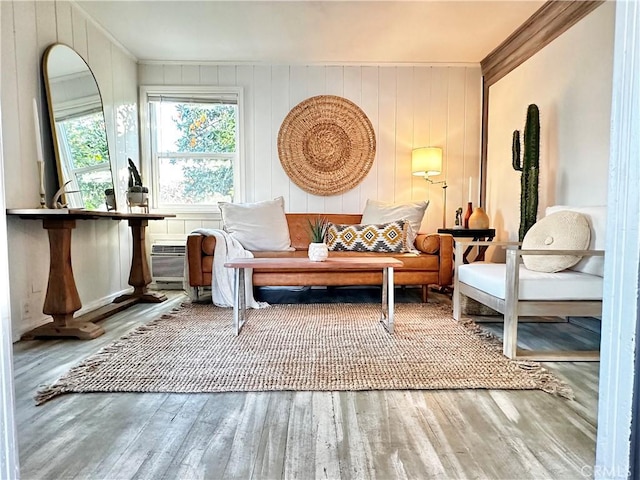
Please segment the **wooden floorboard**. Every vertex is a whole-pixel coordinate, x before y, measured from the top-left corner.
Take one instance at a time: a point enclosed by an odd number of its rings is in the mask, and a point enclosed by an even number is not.
[[[67,339],[20,341],[13,346],[20,462],[23,479],[197,479],[240,478],[269,479],[294,478],[306,479],[405,478],[568,479],[583,478],[595,461],[595,448],[599,362],[567,362],[543,364],[571,386],[576,398],[569,400],[538,391],[465,390],[338,392],[269,392],[190,394],[95,393],[62,395],[37,408],[33,399],[38,388],[55,380],[78,362],[135,328],[180,305],[186,298],[178,292],[168,292],[169,301],[159,304],[136,305],[101,322],[107,333],[91,341]],[[520,324],[521,348],[594,349],[599,343],[598,331],[567,323]],[[259,298],[273,302],[310,302],[323,300],[345,302],[378,301],[380,289],[347,289],[286,291],[274,289],[259,292]],[[420,302],[419,289],[398,289],[397,302]],[[500,322],[481,325],[498,336],[503,332]],[[448,297],[430,293],[430,301],[449,303]]]

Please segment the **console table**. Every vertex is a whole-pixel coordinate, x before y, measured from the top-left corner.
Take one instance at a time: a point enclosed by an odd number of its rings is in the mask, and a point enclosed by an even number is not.
[[[7,214],[30,220],[42,220],[43,227],[48,232],[50,252],[49,279],[42,313],[52,315],[53,321],[27,332],[22,338],[73,336],[82,339],[93,339],[103,334],[105,329],[93,323],[137,303],[158,303],[166,300],[166,296],[148,291],[148,285],[152,282],[146,256],[145,230],[149,220],[159,220],[176,216],[172,214],[128,213],[66,209],[8,209]],[[71,264],[71,234],[76,225],[76,220],[102,220],[127,220],[132,232],[133,240],[132,260],[128,284],[134,287],[133,293],[117,297],[113,303],[74,318],[74,314],[82,306],[77,290]]]
[[[443,233],[452,235],[454,238],[470,238],[474,241],[493,241],[495,234],[495,229],[447,229],[443,228],[438,230],[438,233]],[[475,261],[484,261],[485,257],[485,253],[488,247],[487,245],[478,246],[478,253],[474,260]],[[463,263],[468,264],[469,262],[468,257],[474,246],[470,246],[465,249],[463,256]]]

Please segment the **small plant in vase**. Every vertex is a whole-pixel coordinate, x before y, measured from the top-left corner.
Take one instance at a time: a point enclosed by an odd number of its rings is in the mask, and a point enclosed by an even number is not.
[[[105,202],[107,210],[108,211],[115,211],[116,209],[116,205],[115,192],[113,188],[109,188],[104,191],[105,197]]]
[[[148,211],[148,188],[143,186],[141,177],[136,166],[129,157],[128,162],[129,178],[128,183],[127,198],[127,202],[130,211],[132,206],[142,207]]]
[[[308,220],[310,238],[310,242],[308,250],[308,256],[311,261],[325,261],[328,257],[328,248],[325,242],[327,232],[329,227],[329,223],[325,217],[318,217],[312,221]]]

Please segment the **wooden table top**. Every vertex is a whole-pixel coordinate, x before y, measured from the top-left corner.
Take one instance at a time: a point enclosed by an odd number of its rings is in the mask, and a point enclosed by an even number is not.
[[[96,219],[101,218],[119,220],[139,219],[160,220],[169,217],[175,217],[175,214],[153,213],[140,213],[111,211],[91,210],[62,208],[58,209],[44,209],[35,208],[31,209],[6,209],[7,215],[14,215],[24,219],[60,219],[64,218],[69,219]]]
[[[350,257],[330,258],[321,262],[315,262],[305,258],[296,257],[298,258],[238,258],[232,259],[224,264],[225,267],[234,268],[260,268],[293,269],[300,268],[322,270],[357,270],[380,269],[388,267],[400,268],[404,265],[402,261],[391,257]]]

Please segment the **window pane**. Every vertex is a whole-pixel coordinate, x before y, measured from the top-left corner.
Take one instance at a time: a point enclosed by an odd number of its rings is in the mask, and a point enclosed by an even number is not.
[[[159,204],[183,204],[187,205],[212,204],[222,201],[232,201],[233,191],[233,164],[230,158],[158,158],[159,174]]]
[[[98,209],[105,206],[105,190],[109,188],[113,188],[113,185],[110,168],[103,170],[97,170],[76,174],[76,178],[84,203],[85,209]]]
[[[88,115],[74,118],[67,120],[62,123],[68,146],[72,164],[71,168],[75,169],[94,166],[102,164],[109,166],[109,158],[106,131],[102,111]]]
[[[188,103],[170,102],[165,101],[151,103],[155,108],[157,138],[156,151],[170,153],[192,153],[196,152],[209,153],[236,153],[236,128],[237,106],[228,104]]]

